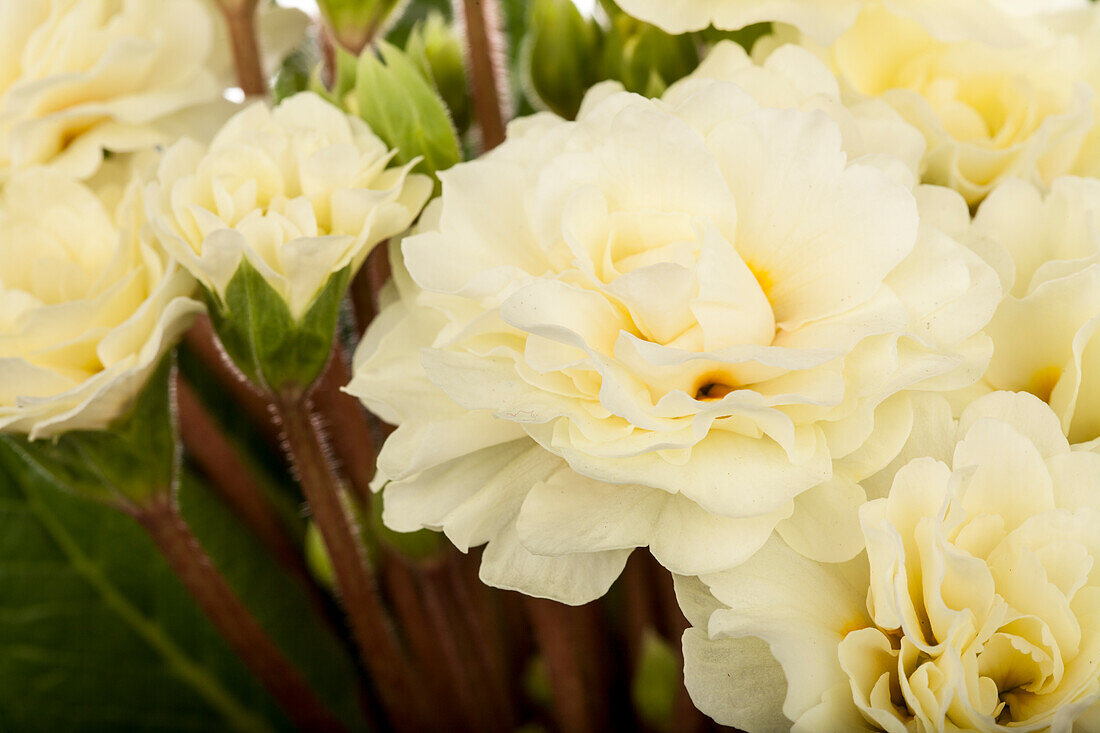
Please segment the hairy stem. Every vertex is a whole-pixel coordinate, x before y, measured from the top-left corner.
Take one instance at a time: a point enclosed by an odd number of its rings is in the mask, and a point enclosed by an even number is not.
[[[499,27],[499,0],[462,0],[462,14],[464,18],[474,105],[482,136],[483,149],[487,151],[504,141],[506,115],[504,109],[506,93],[503,87],[506,76],[502,71],[504,64]]]
[[[381,243],[369,255],[364,265],[353,279],[350,290],[357,334],[361,336],[379,311],[379,293],[391,276],[391,268],[389,258],[389,247]]]
[[[207,476],[226,503],[267,548],[282,566],[297,576],[304,574],[304,566],[300,559],[300,554],[279,517],[268,502],[264,492],[234,446],[187,381],[180,376],[176,383],[176,403],[180,428],[180,437],[189,456]]]
[[[369,672],[394,727],[401,731],[423,729],[422,717],[427,706],[419,704],[419,689],[414,686],[407,660],[399,644],[370,569],[349,495],[333,473],[308,399],[300,393],[289,391],[277,397],[277,408],[282,421],[287,445],[313,518],[320,532],[333,567],[337,586],[365,667]]]
[[[571,607],[549,600],[526,597],[525,602],[534,630],[537,643],[545,661],[551,684],[554,709],[559,729],[573,733],[589,733],[605,729],[606,707],[603,703],[607,695],[594,655],[599,653],[600,634],[595,629],[598,610],[594,604],[578,607]]]
[[[245,663],[295,724],[303,730],[340,731],[346,730],[339,720],[327,710],[218,571],[183,518],[173,497],[163,495],[145,505],[131,509],[135,518],[144,528],[181,581],[232,649]]]
[[[238,83],[246,96],[263,96],[268,92],[263,71],[255,24],[255,18],[258,0],[217,0],[227,23],[237,73]]]
[[[251,384],[225,351],[215,333],[209,317],[202,314],[197,319],[185,336],[185,344],[215,378],[220,387],[228,392],[235,405],[243,409],[252,424],[273,447],[279,444],[279,430],[274,419],[274,409],[268,397]]]
[[[478,707],[483,715],[478,730],[515,730],[515,712],[506,670],[505,653],[501,636],[497,633],[500,619],[494,618],[486,592],[488,590],[477,577],[466,572],[465,557],[451,547],[445,569],[449,582],[451,597],[455,601],[470,664],[476,678]],[[440,578],[435,584],[442,586],[445,581]]]
[[[356,496],[362,504],[368,505],[371,500],[370,484],[374,475],[377,450],[374,432],[368,422],[367,415],[359,401],[341,390],[352,378],[345,350],[338,342],[331,360],[312,395],[317,409],[329,428],[334,453]]]

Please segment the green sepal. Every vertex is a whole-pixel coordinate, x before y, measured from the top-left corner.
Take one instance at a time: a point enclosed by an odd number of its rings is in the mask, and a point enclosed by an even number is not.
[[[676,696],[681,683],[681,666],[678,656],[669,643],[651,630],[647,630],[643,636],[641,653],[631,686],[631,695],[638,715],[648,728],[660,731],[671,731]]]
[[[521,68],[529,94],[550,110],[567,119],[575,118],[588,87],[599,81],[598,62],[600,56],[601,32],[596,23],[583,17],[572,0],[534,0],[528,10],[528,30],[521,49]]]
[[[401,49],[382,41],[378,45],[381,59],[369,48],[359,57],[355,95],[358,114],[387,145],[397,150],[397,163],[407,164],[419,158],[416,170],[435,176],[437,172],[451,167],[461,160],[458,138],[446,105],[431,82],[426,80],[418,66]]]
[[[173,355],[166,355],[126,412],[112,422],[107,430],[82,430],[67,432],[50,439],[30,440],[20,435],[0,435],[0,439],[30,468],[66,492],[122,507],[140,505],[156,496],[162,496],[172,491],[178,473],[180,458],[171,397],[171,382],[175,369]]]
[[[212,323],[228,355],[247,378],[267,393],[273,394],[290,389],[307,390],[320,376],[330,357],[342,300],[351,277],[351,267],[346,267],[332,275],[300,320],[294,320],[286,302],[247,260],[243,259],[227,288],[224,301],[205,288],[204,293]]]

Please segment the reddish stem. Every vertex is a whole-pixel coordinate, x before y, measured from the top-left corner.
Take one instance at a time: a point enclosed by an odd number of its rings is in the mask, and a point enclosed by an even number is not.
[[[417,672],[430,691],[437,717],[441,719],[449,718],[447,713],[458,709],[457,688],[451,678],[450,670],[441,663],[440,642],[421,594],[416,570],[410,563],[386,551],[382,577],[388,597],[391,602],[417,667]],[[449,722],[455,723],[452,714]]]
[[[506,77],[501,71],[504,67],[504,58],[499,27],[499,0],[462,0],[462,11],[464,17],[474,105],[481,130],[483,150],[488,151],[500,144],[505,138],[504,81]]]
[[[175,573],[235,653],[241,658],[294,723],[303,730],[344,731],[344,725],[328,711],[217,570],[180,513],[173,497],[164,495],[130,511],[147,532]]]
[[[381,243],[371,253],[363,266],[352,281],[350,292],[357,331],[360,337],[380,310],[379,293],[392,274],[389,258],[389,247]]]
[[[456,604],[461,638],[465,641],[466,655],[475,674],[466,676],[476,678],[474,693],[482,716],[478,724],[478,730],[513,730],[515,726],[515,714],[506,667],[506,656],[501,635],[494,632],[500,629],[500,619],[493,613],[487,587],[482,584],[477,576],[466,573],[465,557],[450,547],[446,566],[440,569],[447,577],[435,579],[433,587],[446,587],[449,580],[449,600]]]
[[[197,318],[194,324],[185,337],[186,346],[198,357],[217,380],[219,385],[228,392],[234,404],[243,409],[253,424],[273,447],[279,443],[279,429],[275,421],[273,406],[267,397],[248,381],[225,351],[217,337],[208,316],[203,315]]]
[[[337,343],[329,363],[312,395],[317,410],[327,425],[335,456],[357,497],[364,506],[369,505],[371,498],[370,484],[374,475],[377,452],[374,434],[368,422],[367,415],[358,399],[340,390],[352,379],[347,355],[341,344]]]
[[[278,397],[277,405],[285,433],[287,446],[298,472],[299,480],[333,567],[337,586],[365,667],[369,672],[395,728],[403,731],[425,729],[423,717],[427,709],[413,683],[410,668],[386,612],[369,566],[350,498],[333,473],[312,408],[307,398],[299,393],[289,392]]]
[[[217,0],[226,20],[236,67],[239,86],[246,96],[264,96],[268,91],[263,71],[255,24],[255,18],[258,0]]]
[[[595,656],[601,649],[600,634],[597,630],[598,607],[594,604],[572,608],[550,600],[525,597],[525,604],[534,629],[537,642],[546,664],[552,688],[552,698],[559,729],[568,733],[588,733],[606,729],[606,704],[607,690],[601,677]]]
[[[179,376],[175,391],[181,438],[188,455],[206,475],[230,508],[254,533],[282,565],[296,575],[304,575],[304,568],[297,549],[252,473],[215,420],[209,413],[189,383]]]

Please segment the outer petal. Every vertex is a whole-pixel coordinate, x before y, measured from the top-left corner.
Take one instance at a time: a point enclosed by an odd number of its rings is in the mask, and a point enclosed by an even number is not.
[[[774,537],[755,557],[737,569],[701,578],[728,609],[716,611],[710,619],[709,630],[712,638],[755,636],[767,642],[774,656],[782,665],[788,679],[788,691],[782,712],[794,721],[819,702],[827,690],[847,681],[837,661],[836,649],[848,630],[869,625],[865,603],[867,581],[865,559],[838,565],[823,565],[803,558]],[[822,604],[819,600],[828,598],[830,603]]]
[[[595,553],[582,553],[552,557],[532,554],[521,545],[514,525],[510,525],[488,543],[483,556],[479,576],[485,584],[508,590],[513,590],[535,597],[546,598],[570,605],[582,605],[603,596],[622,572],[631,551],[627,549]]]

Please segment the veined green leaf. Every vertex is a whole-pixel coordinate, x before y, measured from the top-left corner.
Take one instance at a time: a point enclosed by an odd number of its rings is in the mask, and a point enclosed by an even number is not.
[[[0,444],[0,729],[24,731],[270,731],[291,729],[275,704],[209,624],[139,526],[126,515],[110,507],[59,491],[37,472],[32,472],[6,441]],[[354,670],[342,646],[320,621],[304,596],[247,533],[240,531],[232,514],[200,484],[187,478],[181,484],[181,505],[189,523],[220,569],[306,679],[354,731],[365,726],[355,707]]]

